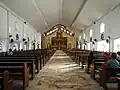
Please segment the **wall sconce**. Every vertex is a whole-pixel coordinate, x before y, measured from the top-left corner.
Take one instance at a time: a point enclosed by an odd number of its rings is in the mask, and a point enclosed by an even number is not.
[[[106,38],[106,43],[110,43],[110,37],[109,35],[107,40]]]
[[[93,23],[96,24],[95,20]]]
[[[104,33],[102,33],[101,36],[101,40],[104,40]]]
[[[19,39],[19,35],[17,33],[16,35],[16,40],[18,40]]]
[[[28,42],[25,42],[25,46],[27,43]]]
[[[110,39],[110,36],[107,37]]]
[[[22,40],[25,41],[27,39],[23,38]]]
[[[14,41],[14,39],[10,39],[10,43],[13,43]]]
[[[28,40],[29,42],[29,37],[27,38]]]
[[[90,42],[92,42],[92,37],[90,37]]]
[[[13,35],[9,35],[9,38],[13,37],[11,36]]]
[[[109,41],[110,40],[106,39],[106,43],[109,43]]]
[[[94,39],[95,42],[97,42],[97,39]]]

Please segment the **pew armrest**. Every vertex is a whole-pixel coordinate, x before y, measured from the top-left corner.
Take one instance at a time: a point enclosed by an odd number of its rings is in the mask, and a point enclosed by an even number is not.
[[[117,77],[118,89],[116,90],[120,90],[120,77]]]
[[[29,67],[27,70],[27,74],[26,79],[27,77],[27,82],[26,83],[28,88],[29,82]]]
[[[10,79],[8,82],[8,90],[13,90],[13,79]]]

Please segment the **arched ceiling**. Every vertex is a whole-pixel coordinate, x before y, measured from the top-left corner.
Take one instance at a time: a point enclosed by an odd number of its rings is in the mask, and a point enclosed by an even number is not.
[[[0,0],[0,1],[16,13],[28,22],[39,31],[43,33],[44,32],[48,30],[53,26],[60,23],[65,25],[73,30],[78,33],[79,32],[87,27],[96,20],[111,10],[111,8],[115,7],[116,5],[120,3],[120,0]]]

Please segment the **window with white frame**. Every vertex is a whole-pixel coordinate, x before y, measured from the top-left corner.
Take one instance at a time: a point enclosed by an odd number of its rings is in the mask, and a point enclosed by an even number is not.
[[[84,51],[84,44],[82,44],[82,48]]]
[[[99,41],[97,45],[97,50],[100,51],[109,52],[109,44],[105,42],[107,41],[105,40],[101,41]]]
[[[78,49],[80,49],[80,43],[78,46]]]
[[[79,36],[79,40],[81,40],[81,36]]]
[[[80,40],[78,40],[78,48],[80,48]]]
[[[86,39],[86,33],[84,33],[83,39]]]
[[[101,23],[100,28],[100,33],[104,33],[105,29],[105,24],[103,23]]]
[[[114,41],[114,52],[116,52],[120,51],[120,38],[116,39]]]
[[[79,38],[78,41],[78,48],[80,48],[81,38],[81,36],[77,37]]]
[[[94,36],[93,35],[93,30],[91,28],[90,33],[90,37]]]
[[[13,33],[12,32],[11,25],[9,28],[9,34]]]

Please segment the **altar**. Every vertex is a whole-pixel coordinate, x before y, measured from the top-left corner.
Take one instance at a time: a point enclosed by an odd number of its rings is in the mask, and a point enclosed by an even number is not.
[[[62,32],[60,31],[58,31],[56,37],[52,37],[51,41],[52,43],[51,44],[51,48],[54,49],[66,49],[67,47],[67,37],[63,37],[62,34]]]

